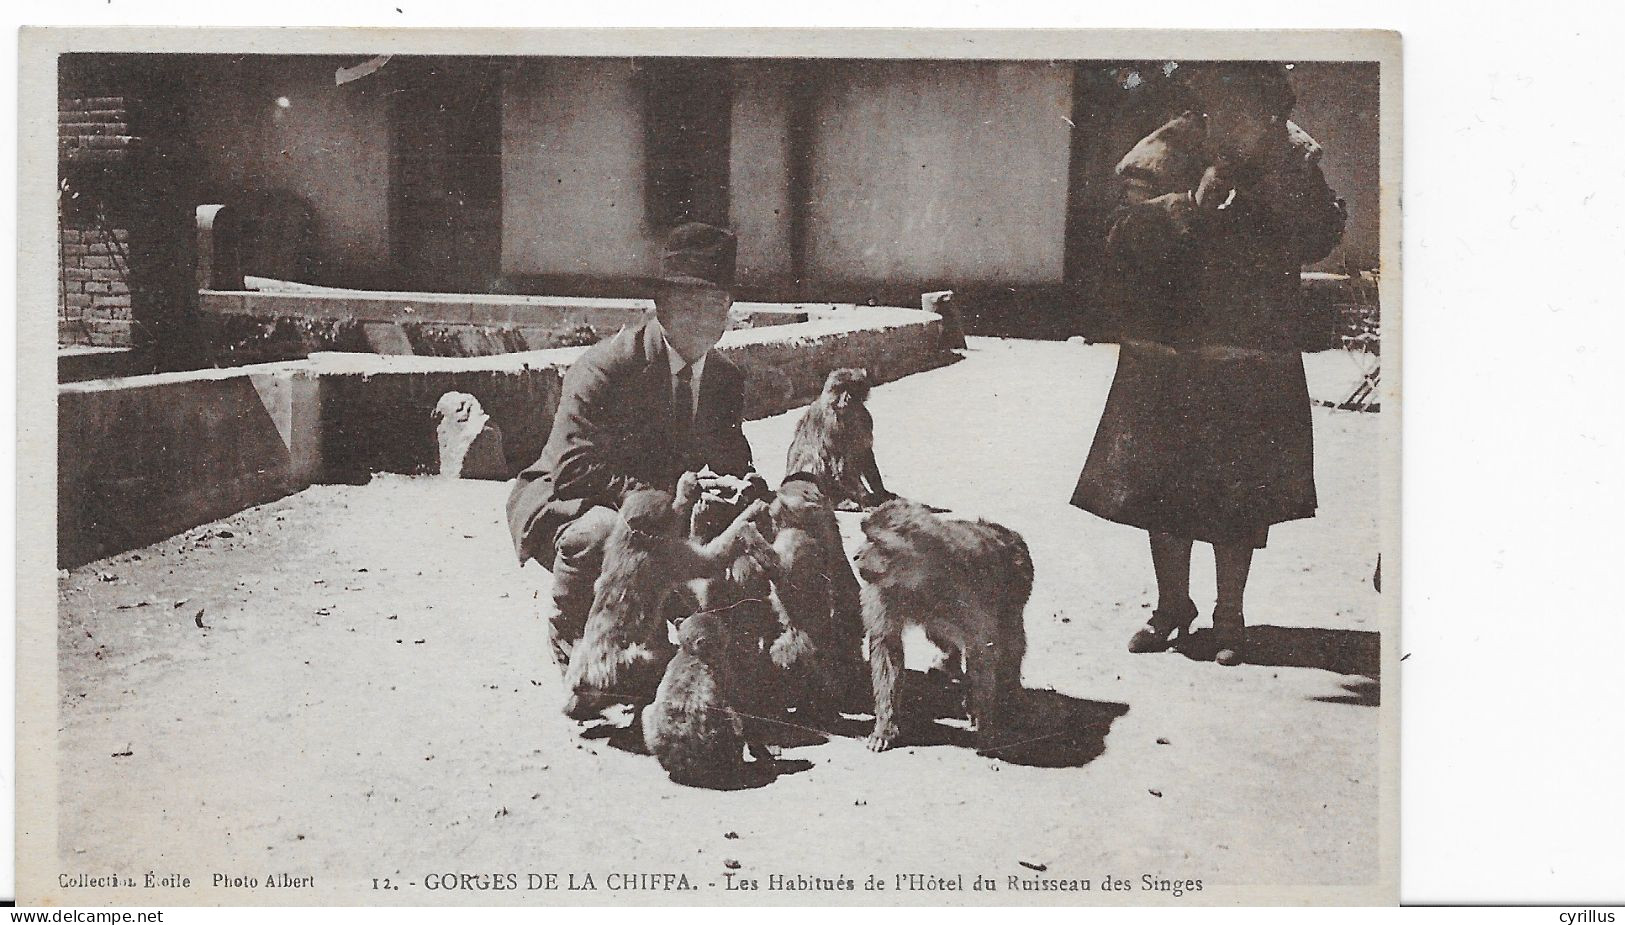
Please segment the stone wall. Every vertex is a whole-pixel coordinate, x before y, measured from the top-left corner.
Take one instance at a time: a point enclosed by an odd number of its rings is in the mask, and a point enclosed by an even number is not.
[[[163,374],[66,384],[58,392],[58,562],[64,568],[160,540],[192,527],[308,487],[320,471],[318,380],[299,364],[278,364],[238,369]]]
[[[312,353],[330,351],[445,357],[475,357],[589,345],[644,317],[654,306],[648,299],[496,295],[468,293],[424,293],[337,289],[250,278],[250,285],[273,287],[254,291],[201,291],[200,308],[213,363],[220,366],[300,358]],[[731,329],[751,329],[807,321],[808,310],[801,306],[737,303],[732,313]]]
[[[58,563],[65,568],[143,545],[321,482],[365,480],[373,472],[424,473],[437,471],[435,404],[449,390],[473,395],[502,434],[507,478],[540,456],[557,406],[564,372],[586,348],[569,348],[485,357],[455,358],[328,353],[293,362],[72,383],[58,386]],[[942,362],[939,315],[891,307],[825,309],[807,323],[729,332],[719,349],[747,373],[747,416],[757,418],[789,410],[814,398],[830,368],[862,365],[881,383],[930,368]]]

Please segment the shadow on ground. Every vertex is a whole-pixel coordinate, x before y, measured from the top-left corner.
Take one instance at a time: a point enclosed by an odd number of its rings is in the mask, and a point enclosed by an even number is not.
[[[1352,677],[1342,683],[1345,694],[1313,698],[1318,701],[1369,706],[1379,706],[1381,649],[1379,632],[1266,625],[1247,627],[1246,662],[1254,665],[1318,669]],[[1206,661],[1213,659],[1216,648],[1212,632],[1208,630],[1195,634],[1181,650],[1189,658]]]
[[[742,772],[738,777],[698,783],[686,782],[687,786],[716,790],[744,790],[764,787],[780,777],[808,770],[813,767],[813,762],[801,759],[779,759],[771,761],[750,761],[745,764]],[[606,722],[588,726],[580,732],[581,739],[589,741],[602,740],[612,748],[632,754],[651,756],[644,742],[640,723],[635,713],[628,712],[606,717]],[[770,744],[778,744],[770,738]]]
[[[937,670],[925,672],[910,669],[904,673],[900,720],[902,735],[896,748],[939,747],[964,748],[1009,764],[1048,768],[1077,768],[1102,756],[1112,723],[1130,710],[1126,704],[1079,699],[1050,689],[1023,689],[1010,727],[1000,739],[985,746],[966,719],[963,678]],[[872,717],[865,714],[839,714],[832,719],[799,721],[793,712],[780,717],[756,717],[764,743],[779,749],[813,747],[827,743],[833,737],[864,740],[873,729]],[[582,739],[605,741],[610,747],[633,754],[647,755],[639,723],[621,717],[582,730]],[[767,785],[780,776],[811,769],[811,761],[783,758],[758,768],[753,763],[743,779],[720,783],[710,789],[751,789]]]
[[[739,777],[702,782],[686,781],[683,785],[701,789],[727,791],[756,789],[767,786],[781,777],[811,769],[814,764],[808,760],[779,758],[768,761],[751,761],[746,763]]]
[[[1073,768],[1085,765],[1102,755],[1112,722],[1129,711],[1127,704],[1080,699],[1049,689],[1023,689],[1006,733],[985,747],[968,725],[963,680],[940,671],[905,671],[900,724],[903,732],[897,748],[946,746],[965,748],[1010,764],[1049,768]],[[856,735],[865,737],[872,727],[872,722],[861,722]]]

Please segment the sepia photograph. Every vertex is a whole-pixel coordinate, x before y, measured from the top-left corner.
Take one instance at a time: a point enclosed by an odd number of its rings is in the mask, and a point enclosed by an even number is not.
[[[1398,900],[1400,38],[1397,33],[834,30],[23,30],[19,278],[21,434],[20,557],[17,899],[45,905],[1391,905]]]

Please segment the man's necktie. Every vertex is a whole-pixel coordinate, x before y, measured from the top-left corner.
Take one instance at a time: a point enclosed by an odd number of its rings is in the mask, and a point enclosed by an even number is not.
[[[685,365],[674,374],[675,383],[673,390],[673,413],[674,432],[680,444],[686,444],[691,434],[693,406],[692,373],[692,365]]]

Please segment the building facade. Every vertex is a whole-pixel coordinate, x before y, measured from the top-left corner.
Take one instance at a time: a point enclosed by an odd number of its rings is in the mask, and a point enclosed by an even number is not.
[[[731,225],[739,235],[741,295],[752,299],[916,301],[920,292],[947,287],[1038,295],[1036,312],[1065,313],[1085,301],[1111,206],[1110,168],[1134,142],[1183,107],[1164,62],[591,58],[394,58],[351,72],[365,57],[195,55],[140,62],[180,119],[169,157],[186,164],[186,200],[237,203],[246,220],[245,269],[251,274],[362,288],[636,295],[655,268],[665,228],[690,217]],[[1325,145],[1327,179],[1350,204],[1346,242],[1320,268],[1342,272],[1375,268],[1377,247],[1377,68],[1374,63],[1296,64],[1297,121]],[[64,67],[63,99],[107,95],[110,77]]]

